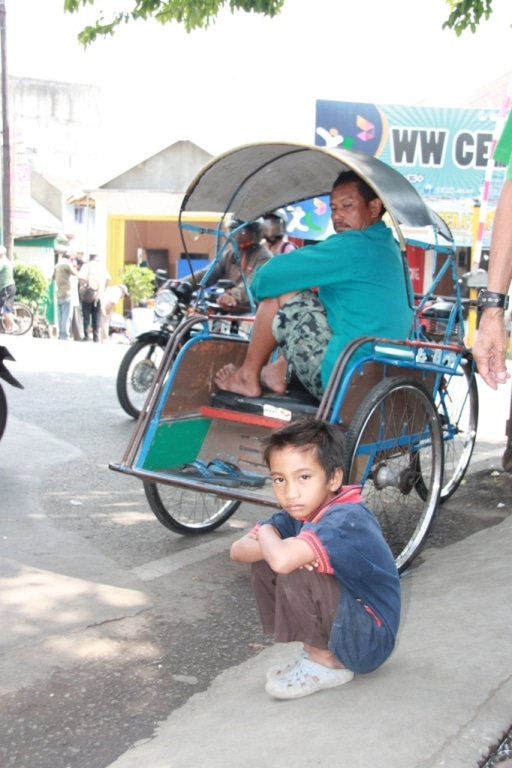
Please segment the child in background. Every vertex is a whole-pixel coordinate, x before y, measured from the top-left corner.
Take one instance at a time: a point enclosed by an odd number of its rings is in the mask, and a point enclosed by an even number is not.
[[[393,651],[400,618],[400,583],[393,556],[383,536],[378,522],[361,498],[359,485],[342,487],[344,468],[344,437],[339,427],[308,417],[295,421],[272,434],[266,441],[264,458],[269,468],[275,494],[282,510],[258,525],[231,546],[232,560],[251,564],[251,578],[264,632],[274,635],[276,642],[302,642],[304,650],[298,657],[269,669],[265,691],[279,699],[293,699],[350,682],[356,674],[368,673],[380,666]]]

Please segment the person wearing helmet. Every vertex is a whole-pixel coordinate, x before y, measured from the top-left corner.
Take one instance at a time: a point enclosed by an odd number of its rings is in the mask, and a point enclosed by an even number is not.
[[[287,233],[287,226],[288,220],[285,210],[281,208],[267,213],[263,217],[264,223],[263,227],[264,241],[269,250],[274,254],[288,253],[296,249],[296,246],[288,240]]]
[[[272,254],[266,246],[262,244],[263,230],[263,219],[259,219],[246,223],[232,217],[227,225],[228,232],[234,232],[233,236],[238,246],[238,255],[232,248],[226,251],[209,277],[206,285],[211,286],[222,279],[234,281],[235,286],[219,296],[217,302],[225,311],[234,314],[241,315],[250,313],[251,308],[242,274],[250,287],[256,269],[271,258]],[[184,280],[190,283],[199,282],[207,271],[208,267],[197,271]]]
[[[168,273],[166,269],[155,269],[155,293],[157,293],[161,290],[165,288],[170,281]]]

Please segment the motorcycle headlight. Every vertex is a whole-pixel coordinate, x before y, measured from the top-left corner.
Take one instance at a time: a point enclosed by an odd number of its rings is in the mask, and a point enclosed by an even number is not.
[[[168,319],[174,314],[178,301],[177,296],[170,290],[167,289],[160,292],[156,295],[155,307],[154,311],[156,316],[162,320]]]

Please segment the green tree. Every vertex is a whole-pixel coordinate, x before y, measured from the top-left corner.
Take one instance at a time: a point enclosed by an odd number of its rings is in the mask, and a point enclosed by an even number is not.
[[[443,28],[453,29],[459,37],[463,31],[469,28],[474,34],[479,23],[483,20],[488,20],[492,12],[492,0],[446,0],[451,10],[449,17],[444,23]]]
[[[133,0],[134,5],[132,11],[116,12],[111,19],[106,19],[100,10],[100,17],[93,25],[86,26],[78,36],[79,41],[85,46],[95,41],[98,37],[113,34],[120,24],[140,19],[146,20],[152,18],[163,24],[174,20],[183,25],[187,31],[199,28],[207,28],[215,19],[222,7],[229,7],[231,11],[239,10],[258,13],[272,18],[281,11],[285,0]],[[492,0],[445,0],[450,9],[449,15],[442,28],[453,29],[458,36],[468,28],[474,33],[479,23],[489,18],[492,12]],[[64,10],[73,13],[88,5],[94,5],[98,0],[64,0]]]
[[[129,292],[129,296],[133,307],[136,307],[142,299],[147,299],[154,295],[155,291],[155,273],[149,268],[132,264],[125,267],[120,281],[127,286]]]
[[[106,19],[100,9],[100,17],[93,26],[87,26],[78,35],[79,41],[85,46],[93,42],[97,37],[113,34],[119,25],[139,19],[146,20],[152,18],[163,24],[173,21],[183,24],[187,32],[199,28],[207,28],[215,19],[221,9],[226,6],[232,11],[239,10],[257,13],[272,17],[279,13],[285,0],[133,0],[134,5],[132,10],[114,13],[112,18]],[[64,10],[73,13],[88,5],[94,5],[97,0],[64,0]]]
[[[16,287],[16,299],[27,303],[35,310],[41,300],[46,299],[48,287],[48,282],[40,268],[36,265],[30,265],[19,262],[15,262],[14,267],[14,279]]]

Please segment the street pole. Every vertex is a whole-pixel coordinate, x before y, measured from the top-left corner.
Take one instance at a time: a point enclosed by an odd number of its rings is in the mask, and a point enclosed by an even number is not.
[[[472,240],[471,255],[470,274],[468,278],[469,298],[474,302],[476,302],[479,287],[484,287],[484,284],[475,284],[480,275],[477,274],[480,258],[481,240],[479,241],[480,226],[481,204],[480,199],[475,199],[473,204],[472,227]],[[468,314],[466,341],[468,347],[472,347],[474,342],[477,325],[478,317],[476,308],[470,306]],[[487,278],[486,273],[484,277],[486,285]]]
[[[9,96],[6,47],[6,13],[5,0],[0,0],[0,53],[1,75],[1,98],[2,120],[2,219],[1,240],[7,250],[8,257],[12,259],[11,206],[11,163],[9,117]]]

